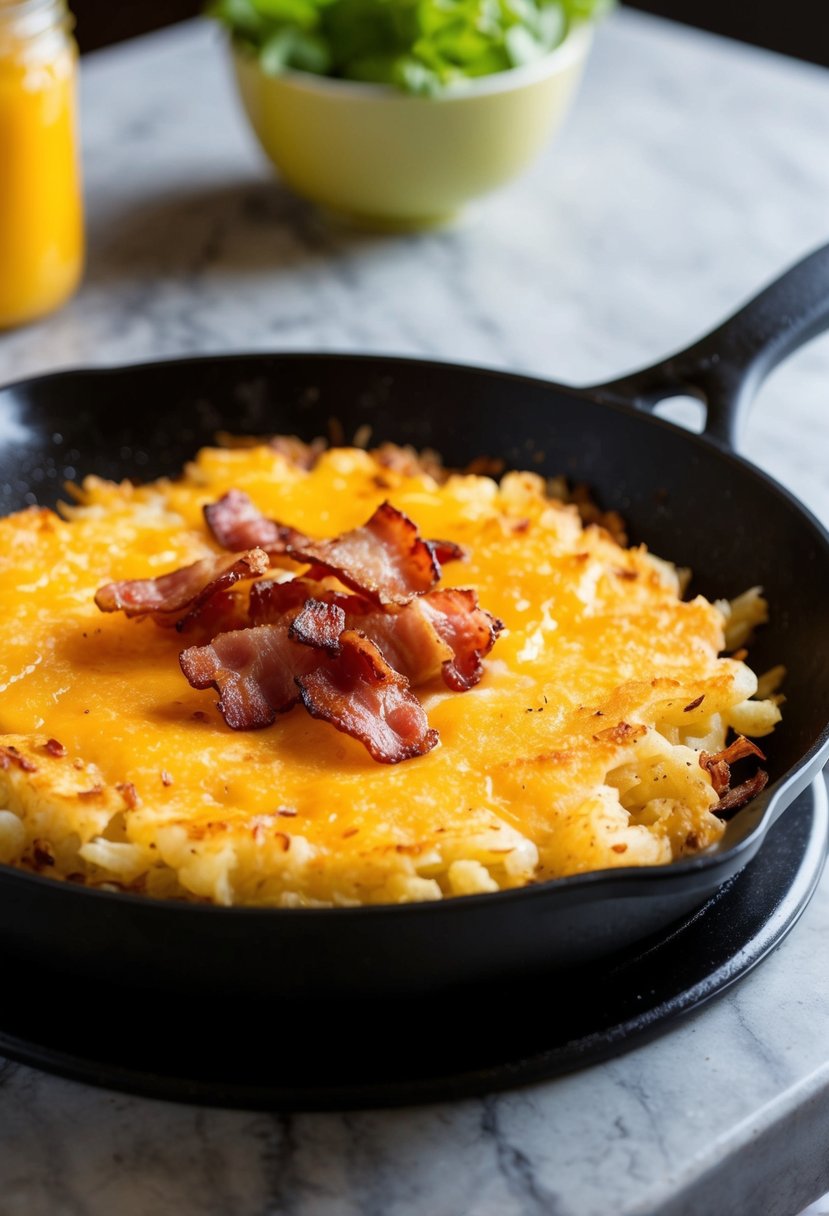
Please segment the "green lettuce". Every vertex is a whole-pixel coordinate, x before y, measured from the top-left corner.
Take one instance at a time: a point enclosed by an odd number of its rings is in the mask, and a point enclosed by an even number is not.
[[[571,23],[594,18],[609,7],[613,0],[212,0],[206,11],[230,29],[237,44],[257,55],[264,70],[273,75],[290,68],[347,79],[391,84],[411,93],[432,95],[471,79],[530,63],[550,52],[563,40]]]

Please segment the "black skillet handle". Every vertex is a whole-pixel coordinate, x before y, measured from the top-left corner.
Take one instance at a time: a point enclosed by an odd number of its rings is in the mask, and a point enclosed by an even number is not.
[[[650,412],[660,400],[677,395],[690,395],[702,401],[708,410],[704,433],[733,448],[744,409],[770,371],[790,353],[829,327],[829,244],[810,254],[763,290],[716,329],[687,348],[650,367],[588,390],[601,400],[627,404]]]

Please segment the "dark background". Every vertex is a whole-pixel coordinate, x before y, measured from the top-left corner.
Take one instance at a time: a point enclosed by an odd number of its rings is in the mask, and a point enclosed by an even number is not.
[[[779,0],[630,0],[630,6],[661,15],[829,66],[829,4],[824,0],[789,0],[789,4],[781,4]],[[70,0],[70,5],[77,17],[77,34],[82,50],[89,50],[195,15],[202,7],[202,0]]]

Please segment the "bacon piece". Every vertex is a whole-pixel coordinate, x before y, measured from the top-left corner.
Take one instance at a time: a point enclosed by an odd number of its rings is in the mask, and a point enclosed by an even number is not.
[[[425,597],[419,597],[398,610],[372,611],[363,615],[346,610],[346,621],[348,628],[359,629],[379,648],[385,660],[414,685],[425,683],[441,674],[444,664],[453,662],[454,651],[439,635],[425,605]]]
[[[285,554],[290,546],[300,547],[309,542],[309,538],[303,533],[289,526],[267,518],[260,512],[246,493],[236,489],[232,489],[217,501],[204,506],[203,511],[208,528],[219,545],[228,550],[237,551],[258,547],[273,555]]]
[[[309,598],[323,598],[323,594],[318,584],[303,578],[293,578],[281,582],[269,579],[256,582],[251,586],[249,604],[249,618],[252,625],[272,624],[281,621],[285,615],[293,610],[301,608]]]
[[[274,622],[220,634],[207,645],[190,647],[179,656],[182,670],[192,687],[203,689],[213,686],[220,694],[219,709],[231,729],[252,729],[270,725],[278,713],[287,712],[300,697],[294,679],[322,662],[320,651],[331,654],[338,653],[338,638],[345,625],[345,614],[340,606],[313,600],[301,579],[280,584],[271,584],[274,591],[285,589],[281,610]],[[298,611],[298,595],[304,607]]]
[[[355,618],[346,606],[346,619],[349,627],[358,628],[379,646],[387,661],[417,686],[439,674],[452,691],[466,691],[479,681],[483,673],[483,656],[489,652],[503,627],[502,623],[478,606],[476,593],[469,589],[448,589],[428,593],[396,611],[374,612]]]
[[[7,769],[13,764],[25,772],[34,773],[38,771],[37,765],[27,757],[20,753],[18,749],[12,745],[0,747],[0,769]]]
[[[768,781],[768,775],[763,769],[758,769],[754,776],[725,793],[714,808],[712,813],[721,819],[730,820],[736,812],[764,789]]]
[[[757,745],[740,734],[731,744],[721,751],[712,755],[711,760],[718,762],[724,761],[730,764],[750,755],[755,755],[761,759],[766,760],[765,755]]]
[[[717,761],[710,754],[703,751],[700,755],[700,765],[709,771],[713,788],[717,796],[722,796],[728,789],[730,785],[730,768],[727,762],[721,760]]]
[[[379,610],[367,600],[338,592],[325,584],[303,577],[279,583],[264,580],[253,585],[250,597],[250,619],[254,624],[275,623],[310,599],[338,605],[345,612],[345,627],[359,629],[379,647],[388,663],[407,677],[413,685],[419,685],[441,674],[448,687],[456,691],[465,691],[479,681],[483,672],[483,657],[489,652],[503,627],[502,623],[478,606],[476,593],[468,589],[437,590],[415,598],[407,605]]]
[[[220,634],[207,645],[190,647],[180,654],[180,666],[189,683],[200,690],[213,686],[221,696],[218,706],[227,724],[236,730],[260,728],[272,724],[277,713],[287,712],[300,698],[294,679],[322,663],[324,653],[337,653],[337,640],[345,625],[345,615],[339,605],[314,601],[302,579],[268,584],[278,601],[278,613],[273,603],[274,619],[268,623]]]
[[[420,604],[427,613],[440,639],[450,647],[454,657],[443,663],[443,678],[448,687],[455,691],[465,691],[479,682],[483,673],[483,659],[491,650],[504,627],[504,623],[479,606],[475,590],[450,588],[433,592],[421,599]]]
[[[375,759],[391,764],[431,750],[438,740],[437,732],[429,729],[426,716],[407,679],[391,667],[375,644],[356,630],[344,630],[345,614],[340,606],[310,599],[285,628],[285,621],[222,634],[207,646],[188,648],[179,658],[185,676],[194,688],[215,687],[220,694],[219,709],[231,729],[251,729],[271,725],[277,713],[287,711],[300,697],[308,711],[361,741]]]
[[[213,595],[204,603],[189,612],[177,626],[179,632],[186,632],[191,638],[207,641],[221,633],[247,627],[249,623],[248,607],[243,598],[231,591],[224,591]]]
[[[734,813],[764,789],[768,781],[768,775],[763,769],[758,769],[754,776],[730,790],[731,773],[730,764],[750,755],[755,755],[764,761],[766,757],[758,746],[743,736],[738,736],[729,746],[717,753],[711,754],[704,751],[700,752],[700,765],[710,773],[713,788],[719,797],[719,801],[712,811],[717,817],[727,820],[733,817]]]
[[[469,589],[450,589],[433,591],[399,608],[389,607],[381,611],[360,596],[343,594],[318,581],[301,577],[281,583],[262,581],[251,587],[250,618],[254,624],[275,622],[310,599],[336,604],[345,612],[346,628],[358,628],[378,646],[389,664],[406,676],[413,685],[420,685],[441,673],[446,684],[455,691],[465,691],[479,681],[483,672],[483,657],[490,651],[503,627],[503,623],[478,606],[476,593]]]
[[[431,589],[440,578],[440,567],[428,543],[419,537],[416,525],[402,512],[384,501],[365,524],[332,540],[312,542],[297,546],[288,546],[288,554],[295,559],[324,567],[344,583],[381,604],[404,604]]]
[[[332,541],[316,541],[295,528],[264,516],[245,492],[232,488],[222,498],[203,507],[206,523],[214,539],[225,549],[236,551],[259,547],[273,556],[289,554],[299,560],[314,560],[317,566],[309,573],[312,578],[319,579],[329,572],[330,562],[322,566],[316,559],[301,556],[301,551],[315,549],[320,545],[339,546],[347,540],[353,544],[357,533],[372,529],[381,542],[407,540],[400,521],[406,521],[414,531],[414,540],[426,546],[438,568],[445,563],[464,559],[466,554],[462,547],[453,541],[441,539],[420,541],[414,525],[386,502],[365,526]],[[421,564],[425,556],[419,551],[418,558]],[[399,530],[398,537],[392,534],[393,527]],[[381,514],[388,516],[385,520],[380,519]]]
[[[729,788],[731,776],[729,765],[749,755],[756,755],[762,760],[766,759],[764,753],[752,742],[743,736],[738,736],[728,747],[714,754],[702,751],[699,760],[700,766],[709,772],[714,790],[720,796],[724,795]]]
[[[440,673],[442,661],[453,659],[453,650],[441,640],[423,606],[428,597],[417,597],[409,604],[397,609],[392,607],[382,610],[370,601],[351,593],[344,593],[329,585],[337,580],[318,581],[302,576],[279,584],[269,580],[256,583],[250,590],[250,619],[253,624],[277,623],[291,617],[295,610],[311,600],[337,606],[345,615],[345,624],[340,628],[358,628],[379,646],[388,662],[413,682],[421,683]]]
[[[338,591],[319,581],[300,577],[280,583],[270,580],[258,582],[252,586],[250,596],[250,620],[254,625],[279,623],[292,618],[295,612],[310,600],[320,601],[327,605],[335,605],[345,613],[345,622],[340,628],[359,628],[379,647],[388,663],[402,673],[414,684],[423,683],[440,674],[442,663],[453,661],[454,651],[439,636],[425,607],[428,597],[417,597],[409,604],[397,609],[378,610],[377,606],[359,596]]]
[[[434,556],[441,566],[453,561],[465,560],[466,556],[466,552],[461,546],[454,542],[448,540],[438,539],[427,540],[426,543],[430,548]]]
[[[284,624],[258,626],[221,634],[208,645],[188,648],[180,656],[180,664],[185,677],[194,688],[203,689],[213,686],[220,695],[218,706],[228,726],[235,730],[258,729],[272,724],[277,714],[289,710],[300,698],[294,677],[309,671],[321,662],[320,653],[291,639]]]
[[[254,548],[246,552],[227,557],[219,556],[206,558],[157,578],[126,580],[107,584],[96,591],[95,602],[102,612],[123,611],[129,617],[151,616],[160,625],[183,627],[186,621],[213,597],[243,579],[250,579],[262,574],[269,566],[268,556],[261,548]]]
[[[373,610],[374,606],[370,602],[352,594],[347,594],[332,588],[321,580],[314,579],[306,575],[281,582],[270,580],[260,581],[251,586],[249,608],[250,622],[255,625],[277,622],[292,610],[301,607],[310,599],[337,604],[350,615],[360,615]]]
[[[289,637],[293,640],[324,651],[327,655],[336,656],[340,653],[339,638],[345,627],[345,613],[338,605],[313,599],[309,599],[301,610],[293,620],[288,630]]]
[[[412,692],[408,680],[388,664],[375,644],[358,630],[346,630],[340,635],[338,658],[296,679],[304,706],[312,716],[328,722],[337,729],[359,740],[377,762],[391,764],[422,755],[434,748],[439,740],[437,731],[429,727],[424,709]]]

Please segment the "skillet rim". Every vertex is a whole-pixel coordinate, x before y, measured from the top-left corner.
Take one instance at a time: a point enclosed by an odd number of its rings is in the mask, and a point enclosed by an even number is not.
[[[162,898],[82,886],[0,863],[0,879],[34,884],[66,893],[150,909],[201,915],[231,914],[238,918],[278,915],[314,919],[365,919],[393,913],[402,916],[438,914],[450,908],[469,909],[536,898],[576,897],[576,903],[591,899],[598,888],[608,899],[658,893],[665,883],[708,891],[716,868],[729,870],[723,881],[747,864],[762,844],[771,827],[803,788],[818,774],[829,756],[829,715],[821,731],[799,761],[753,801],[759,820],[743,838],[728,847],[664,865],[616,867],[590,871],[500,891],[399,904],[387,903],[343,907],[289,908],[248,905],[224,905]],[[635,404],[605,398],[602,385],[572,386],[536,375],[478,364],[425,358],[404,354],[326,350],[253,350],[177,356],[126,363],[69,367],[0,384],[0,399],[65,381],[124,376],[137,371],[194,366],[308,361],[408,365],[436,371],[466,372],[588,399],[598,407],[680,435],[684,441],[708,454],[712,451],[736,465],[795,512],[800,522],[807,526],[829,560],[829,529],[787,488],[724,441],[705,431],[696,434]]]

